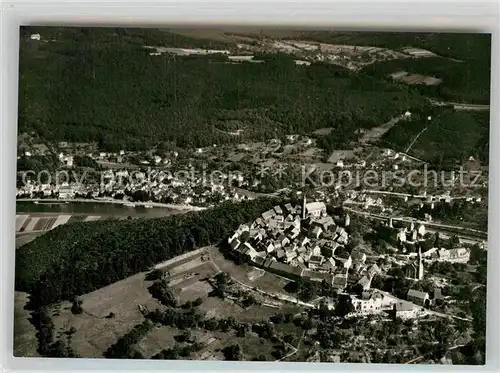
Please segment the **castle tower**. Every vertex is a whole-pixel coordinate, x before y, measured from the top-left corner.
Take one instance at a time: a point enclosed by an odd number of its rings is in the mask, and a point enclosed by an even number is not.
[[[420,245],[419,244],[418,253],[418,264],[419,262],[418,271],[418,278],[417,278],[419,281],[423,279],[424,275],[424,268],[422,256],[421,249]]]
[[[389,224],[388,224],[390,228],[393,228],[393,218],[391,218],[393,217],[389,218]]]

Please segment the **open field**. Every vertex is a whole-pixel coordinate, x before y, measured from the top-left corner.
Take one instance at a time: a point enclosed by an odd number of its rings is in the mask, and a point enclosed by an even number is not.
[[[143,320],[143,316],[139,310],[137,305],[143,305],[151,309],[155,308],[160,304],[152,298],[147,289],[148,284],[145,280],[145,273],[140,273],[128,278],[85,295],[81,297],[84,312],[79,315],[73,315],[70,310],[71,304],[68,302],[62,303],[58,310],[55,310],[53,319],[56,330],[65,331],[72,327],[77,330],[72,338],[72,347],[83,357],[101,357],[104,351],[112,345],[120,337],[126,333]],[[111,312],[116,316],[112,319],[104,318]]]
[[[246,264],[239,265],[225,258],[218,248],[212,247],[210,250],[210,254],[211,258],[215,264],[221,271],[229,273],[231,277],[244,284],[252,287],[256,287],[268,293],[274,293],[282,291],[285,286],[291,281],[283,277],[267,272],[262,276],[255,278],[252,282],[252,273],[255,268]]]
[[[148,288],[152,282],[145,279],[146,273],[142,272],[118,282],[95,291],[81,296],[83,313],[78,315],[71,314],[71,302],[64,302],[52,310],[56,334],[60,335],[72,327],[76,329],[71,341],[72,348],[82,357],[100,357],[115,341],[145,319],[138,306],[145,306],[149,311],[163,306],[149,294]],[[243,282],[270,292],[280,291],[289,280],[268,273],[258,276],[252,281],[246,276],[250,273],[257,274],[254,267],[238,266],[226,259],[214,248],[205,248],[173,261],[163,268],[180,305],[200,297],[204,302],[198,308],[209,317],[235,317],[238,321],[252,323],[264,321],[278,312],[296,314],[301,311],[301,307],[285,304],[279,309],[263,305],[254,305],[245,309],[231,300],[210,296],[213,287],[204,279],[213,276],[219,272],[218,265]],[[201,330],[193,330],[192,334],[199,341],[208,343],[204,348],[190,357],[198,359],[223,359],[220,349],[235,343],[240,344],[246,356],[250,359],[263,355],[269,360],[274,360],[270,353],[273,348],[273,343],[249,332],[245,338],[237,338],[233,329],[226,333]],[[171,327],[157,326],[134,347],[148,358],[177,343],[174,338],[183,331]],[[16,350],[23,356],[29,354],[29,347],[34,351],[33,343],[36,343],[34,331],[27,321],[23,321],[22,308],[26,295],[16,294],[16,316],[17,324]],[[279,334],[293,334],[296,341],[299,331],[290,326],[278,326]],[[215,265],[211,262],[206,254],[207,249],[215,256]],[[111,318],[105,318],[111,313],[115,315]]]
[[[37,348],[36,331],[29,321],[30,315],[28,311],[24,310],[24,306],[26,305],[28,298],[28,293],[14,292],[14,299],[14,357],[40,357],[36,350]],[[5,330],[4,332],[8,333],[12,332],[12,330]]]

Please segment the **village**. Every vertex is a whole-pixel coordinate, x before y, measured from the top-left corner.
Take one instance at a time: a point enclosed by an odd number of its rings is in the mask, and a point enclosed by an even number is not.
[[[250,224],[242,224],[227,241],[233,256],[254,266],[295,281],[300,279],[317,282],[325,282],[341,294],[349,295],[354,311],[348,316],[361,316],[385,312],[402,319],[414,318],[427,315],[433,312],[428,310],[430,304],[444,300],[438,282],[432,293],[409,289],[404,300],[391,294],[372,287],[372,281],[375,275],[386,276],[390,265],[380,266],[376,264],[380,256],[369,256],[360,249],[349,245],[349,236],[347,232],[351,219],[349,214],[336,219],[329,215],[325,204],[317,201],[308,203],[304,197],[302,206],[288,203],[283,207],[277,205]],[[383,261],[407,267],[406,278],[415,282],[422,281],[425,275],[425,266],[433,262],[468,263],[470,258],[470,249],[463,247],[449,249],[433,247],[423,253],[418,242],[425,240],[426,229],[423,224],[416,225],[412,222],[406,227],[394,228],[392,219],[388,219],[387,224],[401,246],[409,244],[418,247],[417,251],[405,255],[406,249],[402,249],[403,254],[397,253],[391,256],[385,255]],[[360,290],[355,295],[353,289]]]

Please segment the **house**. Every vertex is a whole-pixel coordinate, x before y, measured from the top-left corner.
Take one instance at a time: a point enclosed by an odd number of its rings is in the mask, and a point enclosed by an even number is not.
[[[426,292],[422,292],[417,290],[411,289],[410,289],[407,294],[407,300],[421,306],[428,306],[430,302],[429,298],[429,294]]]
[[[254,261],[255,264],[259,266],[264,266],[265,260],[265,258],[260,256],[257,256]]]
[[[333,278],[332,287],[338,290],[342,290],[346,288],[347,286],[347,279],[346,275],[342,274],[335,274]]]
[[[274,261],[276,262],[273,262],[269,265],[268,270],[282,276],[293,279],[297,279],[301,277],[302,275],[303,270],[301,268],[297,267],[293,267],[289,265]]]
[[[333,277],[330,273],[320,272],[309,270],[307,269],[302,271],[302,277],[310,280],[311,281],[320,282],[325,281],[329,284],[333,284]]]
[[[237,239],[232,239],[234,240],[230,241],[230,245],[233,251],[234,250],[235,250],[240,246],[241,242]]]
[[[433,294],[433,299],[434,301],[439,300],[443,300],[444,298],[443,294],[442,293],[441,288],[435,288]]]
[[[310,244],[310,239],[306,237],[305,237],[301,240],[300,245],[301,246],[306,246],[309,242]]]
[[[71,187],[67,186],[69,187],[60,187],[59,192],[59,198],[62,199],[68,199],[73,198],[74,194],[74,193]]]
[[[248,250],[245,254],[245,255],[249,257],[249,259],[253,261],[258,254],[257,252],[250,243],[246,242],[245,242],[244,246],[249,249]]]
[[[425,258],[436,258],[438,257],[437,253],[438,249],[435,247],[428,250],[421,254]]]
[[[312,255],[318,256],[321,255],[321,248],[319,246],[315,246],[312,250]]]
[[[322,266],[322,265],[324,261],[324,257],[320,255],[313,255],[309,258],[308,265],[310,269],[317,269]]]
[[[351,253],[351,258],[352,256],[353,263],[360,264],[364,264],[366,260],[366,254],[359,249],[354,249]]]
[[[273,243],[272,242],[268,242],[266,246],[266,251],[269,253],[273,252],[275,249],[275,247]]]
[[[268,210],[261,215],[264,222],[266,222],[274,216],[275,214],[274,210]]]
[[[275,213],[279,215],[283,215],[283,212],[280,206],[278,205],[274,207],[274,209]]]
[[[297,252],[293,250],[289,249],[288,249],[286,250],[285,251],[285,259],[284,259],[286,263],[288,263],[292,260],[297,257]]]
[[[342,235],[340,236],[338,236],[338,238],[336,240],[339,244],[344,245],[347,243],[347,237]]]
[[[316,226],[312,231],[312,234],[317,240],[319,237],[323,231],[321,227]]]
[[[378,312],[382,311],[383,306],[382,301],[384,299],[384,295],[378,292],[363,292],[360,298],[356,297],[355,295],[351,295],[351,302],[354,308],[356,313],[361,315],[368,314],[378,313]]]
[[[291,204],[292,203],[288,203],[284,205],[285,209],[289,214],[293,214],[295,211],[295,210]]]
[[[276,215],[273,217],[274,221],[275,221],[279,223],[283,223],[284,221],[285,220],[283,215]]]
[[[349,253],[345,252],[343,252],[336,256],[335,257],[336,261],[336,265],[339,267],[344,267],[342,268],[348,269],[351,267],[352,263],[352,259]]]
[[[258,242],[262,240],[262,236],[260,230],[254,229],[252,230],[250,230],[249,234],[251,239],[255,241],[256,242]]]
[[[371,281],[368,277],[364,276],[357,282],[363,287],[363,291],[364,289],[365,291],[370,289]]]
[[[398,231],[396,238],[398,242],[402,243],[406,242],[406,230],[404,228],[400,228]]]
[[[277,240],[281,245],[282,248],[290,243],[290,239],[284,235],[282,233],[277,239]]]
[[[416,317],[416,310],[413,305],[412,303],[404,301],[400,301],[393,305],[393,317],[395,318],[399,318],[405,320]]]
[[[283,258],[284,256],[285,258],[285,250],[284,250],[280,248],[276,250],[276,257],[279,259]]]
[[[377,264],[373,264],[368,270],[368,274],[370,278],[373,278],[374,275],[381,273],[381,270]]]
[[[263,222],[262,217],[261,219],[260,217],[256,219],[252,225],[251,229],[252,228],[256,228],[265,226],[265,224],[263,224]]]
[[[329,272],[334,270],[335,268],[335,260],[332,258],[328,258],[322,265],[321,269]]]
[[[300,232],[300,228],[294,227],[289,233],[289,239],[293,240],[294,239],[299,236]]]
[[[451,249],[449,250],[444,249],[440,249],[438,252],[438,260],[442,261],[446,261],[454,263],[467,263],[470,259],[470,251],[466,248],[459,248],[455,249]]]
[[[422,224],[421,223],[417,229],[418,233],[422,238],[425,235],[426,231],[425,226]]]
[[[322,202],[313,202],[306,204],[306,213],[313,216],[318,217],[326,213],[326,205]]]

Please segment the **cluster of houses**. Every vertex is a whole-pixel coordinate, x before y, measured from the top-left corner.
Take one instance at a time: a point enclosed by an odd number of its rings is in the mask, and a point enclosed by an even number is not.
[[[437,248],[432,248],[422,254],[424,258],[428,261],[441,261],[453,263],[468,263],[470,259],[470,248],[457,248],[453,249]]]
[[[201,177],[185,177],[155,169],[148,172],[136,171],[130,172],[125,169],[112,169],[102,172],[100,182],[85,180],[87,183],[74,182],[70,183],[66,182],[47,184],[35,181],[28,181],[17,189],[17,198],[57,198],[65,200],[75,198],[97,198],[101,197],[120,198],[124,196],[130,196],[139,191],[143,191],[153,200],[172,204],[191,205],[206,207],[226,200],[239,201],[248,197],[239,195],[231,185],[231,181],[224,183],[214,183],[206,181]],[[237,174],[229,177],[238,177]]]
[[[327,214],[326,207],[323,202],[306,203],[305,197],[302,206],[288,204],[283,207],[277,205],[271,210],[265,212],[251,224],[242,224],[227,241],[234,255],[247,261],[254,265],[292,279],[305,278],[314,281],[325,281],[340,290],[344,289],[353,281],[358,281],[366,290],[370,288],[371,278],[381,270],[376,264],[369,266],[365,265],[366,255],[358,249],[350,250],[347,246],[349,238],[346,228],[350,223],[350,216],[346,215],[342,226]]]
[[[440,289],[436,288],[432,294],[414,289],[409,289],[407,293],[406,300],[398,299],[377,290],[364,291],[359,295],[349,295],[351,303],[354,309],[352,315],[356,316],[360,316],[385,312],[393,316],[404,320],[417,317],[421,315],[425,314],[425,308],[429,307],[431,304],[444,299]]]

